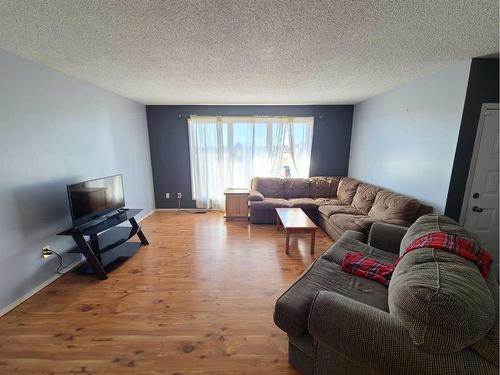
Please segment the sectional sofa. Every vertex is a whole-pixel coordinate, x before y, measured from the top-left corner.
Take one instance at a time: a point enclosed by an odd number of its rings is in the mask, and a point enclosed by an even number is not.
[[[435,215],[424,215],[409,228],[383,223],[375,223],[369,232],[367,244],[361,241],[362,233],[348,231],[305,271],[276,302],[273,321],[287,334],[289,341],[289,363],[303,375],[328,375],[332,374],[353,375],[367,374],[374,375],[499,375],[499,361],[498,284],[492,269],[485,279],[474,263],[453,253],[433,248],[422,248],[405,255],[396,266],[388,288],[372,280],[359,277],[341,270],[342,259],[346,252],[360,252],[383,263],[395,263],[398,258],[415,239],[437,231],[461,236],[475,242],[475,237],[448,217]]]
[[[347,177],[321,177],[299,178],[274,178],[254,177],[251,183],[251,191],[249,197],[250,217],[251,223],[276,223],[276,217],[275,207],[300,207],[314,222],[318,224],[336,241],[347,230],[353,230],[367,235],[372,224],[376,222],[384,222],[409,227],[418,217],[432,212],[432,208],[423,204],[412,198],[399,194]]]

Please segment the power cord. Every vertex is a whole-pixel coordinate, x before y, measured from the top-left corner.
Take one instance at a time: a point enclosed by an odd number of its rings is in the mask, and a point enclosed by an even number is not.
[[[59,274],[64,274],[67,272],[62,272],[62,270],[70,266],[72,264],[64,265],[63,260],[63,256],[57,252],[53,250],[51,252],[58,258],[59,264],[56,272]]]

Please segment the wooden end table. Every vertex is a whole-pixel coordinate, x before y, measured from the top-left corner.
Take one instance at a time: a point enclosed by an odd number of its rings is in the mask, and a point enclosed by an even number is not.
[[[311,241],[310,250],[311,254],[314,254],[315,240],[315,234],[317,227],[309,218],[300,208],[276,208],[277,216],[277,229],[279,232],[280,226],[283,226],[286,236],[286,245],[285,250],[286,254],[289,254],[289,235],[295,233],[302,233],[311,234]]]
[[[239,219],[248,220],[248,204],[249,190],[247,189],[228,188],[224,193],[225,195],[225,218],[228,220],[235,219]]]

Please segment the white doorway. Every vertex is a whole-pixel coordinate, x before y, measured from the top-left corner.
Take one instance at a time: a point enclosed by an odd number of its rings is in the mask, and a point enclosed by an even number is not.
[[[482,247],[489,251],[494,260],[493,268],[497,279],[499,275],[499,151],[499,104],[483,104],[480,117],[464,198],[461,214],[460,222],[465,228],[479,237]]]

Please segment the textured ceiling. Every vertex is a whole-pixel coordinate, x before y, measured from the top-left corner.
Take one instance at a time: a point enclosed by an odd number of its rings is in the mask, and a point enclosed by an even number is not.
[[[145,104],[328,104],[355,103],[456,61],[498,52],[498,0],[359,1],[353,0],[338,1],[232,0],[165,1],[15,0],[0,0],[0,48],[4,49]]]

